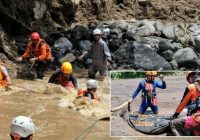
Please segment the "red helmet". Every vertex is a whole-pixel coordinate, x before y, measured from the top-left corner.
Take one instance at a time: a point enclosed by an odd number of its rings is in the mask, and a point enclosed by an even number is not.
[[[40,39],[40,37],[39,33],[35,32],[34,31],[31,35],[31,40],[35,40]]]

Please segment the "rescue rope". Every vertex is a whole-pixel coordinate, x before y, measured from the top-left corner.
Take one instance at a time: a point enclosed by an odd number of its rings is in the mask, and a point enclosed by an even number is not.
[[[129,100],[120,105],[116,107],[111,109],[111,112],[113,112],[117,111],[121,109],[125,106],[128,105],[129,101],[130,103],[132,99],[129,99]]]
[[[109,117],[105,117],[98,119],[95,121],[85,129],[74,139],[77,140],[83,140],[83,139],[93,128],[98,121],[104,120],[108,120],[111,118]]]

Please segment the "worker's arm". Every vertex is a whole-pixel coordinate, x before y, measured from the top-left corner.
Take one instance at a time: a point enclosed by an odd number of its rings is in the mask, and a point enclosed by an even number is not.
[[[105,57],[105,61],[108,61],[110,64],[112,62],[111,55],[110,51],[106,43],[105,42],[102,44],[103,46],[102,45]]]
[[[142,88],[142,82],[140,82],[137,88],[133,93],[132,95],[132,99],[134,99],[138,94],[141,90]]]
[[[177,108],[176,110],[176,114],[177,112],[178,114],[185,108],[187,104],[191,99],[193,92],[191,91],[189,91],[184,98]]]
[[[73,84],[75,88],[78,88],[78,86],[76,78],[72,75],[71,75],[69,79],[69,82],[70,80]]]
[[[166,82],[165,81],[159,82],[155,81],[156,83],[156,87],[164,89],[166,89]]]
[[[25,52],[22,57],[25,58],[29,57],[32,50],[31,44],[29,42],[27,50]]]
[[[60,70],[59,69],[54,72],[53,73],[49,79],[48,83],[57,83],[55,81],[58,76],[59,76]]]

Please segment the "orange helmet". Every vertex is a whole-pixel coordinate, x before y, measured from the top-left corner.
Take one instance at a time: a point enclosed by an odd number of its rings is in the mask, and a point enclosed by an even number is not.
[[[63,72],[65,74],[71,74],[72,72],[72,67],[71,63],[67,62],[64,62],[61,66],[61,72]]]
[[[148,71],[147,70],[146,75],[155,76],[157,75],[157,71]]]
[[[40,37],[39,33],[35,32],[34,31],[31,35],[31,40],[35,40],[40,39]]]

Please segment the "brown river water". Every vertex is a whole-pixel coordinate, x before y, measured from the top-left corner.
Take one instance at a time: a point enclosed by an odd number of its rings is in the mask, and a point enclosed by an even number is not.
[[[45,80],[36,80],[32,81],[30,80],[12,79],[11,90],[4,92],[0,91],[0,140],[9,140],[10,123],[13,118],[19,115],[23,115],[31,117],[37,126],[37,130],[34,136],[34,140],[72,140],[77,138],[77,140],[79,135],[90,126],[97,120],[105,117],[109,117],[109,102],[110,94],[109,96],[110,88],[110,79],[98,80],[99,84],[99,88],[97,93],[100,97],[101,101],[100,103],[93,102],[89,102],[85,105],[75,105],[73,102],[76,96],[76,91],[72,90],[67,90],[58,85],[48,84],[47,83],[49,75],[43,79]],[[110,122],[105,120],[101,120],[96,123],[92,129],[86,133],[82,139],[106,139],[110,139],[110,130],[109,128]],[[87,75],[86,71],[81,71],[76,74],[78,83],[81,88],[86,88]]]

